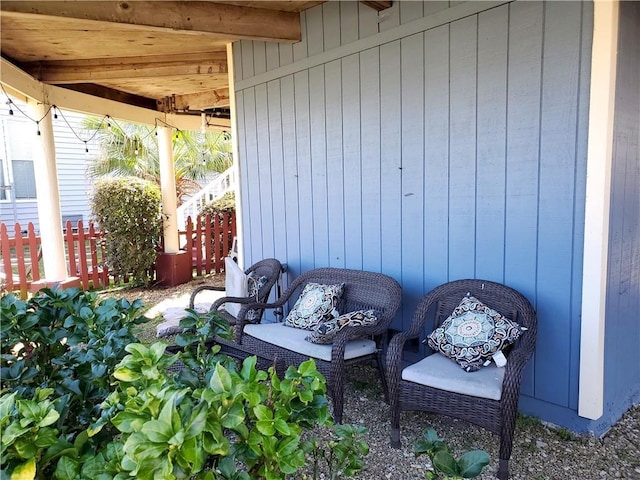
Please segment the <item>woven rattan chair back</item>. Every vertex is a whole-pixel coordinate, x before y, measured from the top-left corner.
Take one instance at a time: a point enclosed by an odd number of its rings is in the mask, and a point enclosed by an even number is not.
[[[252,273],[257,277],[265,276],[266,282],[260,287],[256,296],[241,298],[234,298],[234,303],[246,304],[258,302],[262,303],[266,303],[274,286],[278,281],[283,271],[283,267],[280,261],[274,258],[267,258],[257,262],[244,271],[248,275]],[[219,291],[224,291],[225,287],[220,287],[205,285],[195,288],[190,297],[189,304],[189,308],[194,309],[196,297],[199,293],[206,290]],[[209,310],[217,310],[225,303],[230,301],[233,297],[222,297],[214,302],[211,306]],[[229,322],[233,326],[236,322],[236,318],[224,310],[219,311]],[[263,314],[263,310],[258,310],[259,314],[251,321],[255,323],[260,321]]]

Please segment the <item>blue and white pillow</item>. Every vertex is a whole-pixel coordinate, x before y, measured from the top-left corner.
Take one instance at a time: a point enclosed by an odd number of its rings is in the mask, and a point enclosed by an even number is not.
[[[525,329],[515,322],[510,320],[469,294],[467,294],[449,317],[424,340],[430,348],[453,360],[464,370],[468,372],[477,371],[487,363],[495,354],[516,341]]]
[[[339,316],[338,307],[344,288],[344,283],[333,285],[325,285],[311,282],[306,284],[300,296],[286,318],[284,324],[291,327],[310,330],[316,327],[319,323],[330,320]]]

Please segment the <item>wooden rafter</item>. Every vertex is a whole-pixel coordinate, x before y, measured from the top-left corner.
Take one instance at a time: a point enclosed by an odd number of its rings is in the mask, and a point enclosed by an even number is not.
[[[220,89],[213,90],[206,92],[181,95],[175,95],[173,101],[175,110],[202,110],[208,108],[213,108],[228,107],[230,103],[228,88],[222,88]]]
[[[178,55],[136,57],[58,61],[46,61],[26,63],[21,65],[24,70],[39,80],[47,83],[58,84],[81,83],[91,83],[123,79],[175,76],[183,75],[226,76],[228,70],[226,52],[205,53]]]
[[[380,11],[391,7],[392,5],[392,1],[390,0],[361,0],[361,3],[365,5],[378,11]]]
[[[299,13],[218,3],[206,1],[45,1],[19,1],[3,0],[0,5],[3,14],[39,15],[77,19],[85,22],[90,21],[129,25],[133,28],[165,29],[182,32],[195,32],[239,39],[248,38],[259,40],[285,42],[296,42],[301,40],[301,31]]]

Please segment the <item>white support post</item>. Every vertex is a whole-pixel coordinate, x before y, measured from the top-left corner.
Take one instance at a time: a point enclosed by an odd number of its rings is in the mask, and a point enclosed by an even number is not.
[[[237,117],[236,108],[235,81],[234,58],[234,47],[232,42],[227,45],[227,55],[229,88],[229,94],[231,118],[232,149],[234,176],[235,174],[235,192],[236,214],[236,234],[237,244],[241,245],[238,251],[238,258],[237,260],[239,265],[244,265],[243,231],[242,216],[242,205],[240,188],[241,174],[239,154]]]
[[[56,283],[67,279],[67,275],[62,227],[61,207],[60,206],[54,135],[50,108],[29,98],[28,105],[31,117],[40,120],[38,126],[39,136],[34,128],[34,140],[33,144],[35,180],[36,185],[39,225],[41,240],[45,279],[47,283]]]
[[[586,192],[581,322],[578,415],[591,419],[597,419],[602,416],[604,407],[604,373],[605,353],[604,349],[609,230],[615,96],[619,5],[617,0],[596,0],[594,4],[594,15],[588,141]]]
[[[162,200],[164,239],[164,247],[165,253],[175,253],[179,252],[179,239],[177,221],[177,205],[175,175],[172,142],[172,129],[162,125],[158,130],[159,157],[160,163],[160,176]]]

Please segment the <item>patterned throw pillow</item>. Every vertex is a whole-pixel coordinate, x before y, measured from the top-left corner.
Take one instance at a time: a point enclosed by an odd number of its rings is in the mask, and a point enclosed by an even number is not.
[[[339,316],[337,309],[344,288],[344,284],[330,285],[324,285],[311,282],[306,284],[299,298],[285,320],[285,325],[292,327],[310,330],[316,327],[320,322],[329,320]]]
[[[247,277],[248,285],[248,292],[247,296],[253,298],[257,302],[262,301],[258,296],[260,290],[266,283],[268,279],[266,276],[260,276],[255,272],[250,272]],[[245,319],[254,323],[260,320],[263,313],[263,309],[252,309],[246,312]]]
[[[479,370],[497,352],[516,341],[525,329],[484,304],[468,293],[449,317],[424,340],[430,348],[455,361],[464,371],[471,372]]]
[[[370,326],[378,324],[378,312],[373,310],[359,310],[344,314],[334,319],[323,322],[317,325],[312,331],[310,335],[305,338],[308,342],[319,344],[330,344],[341,329],[347,326]]]

